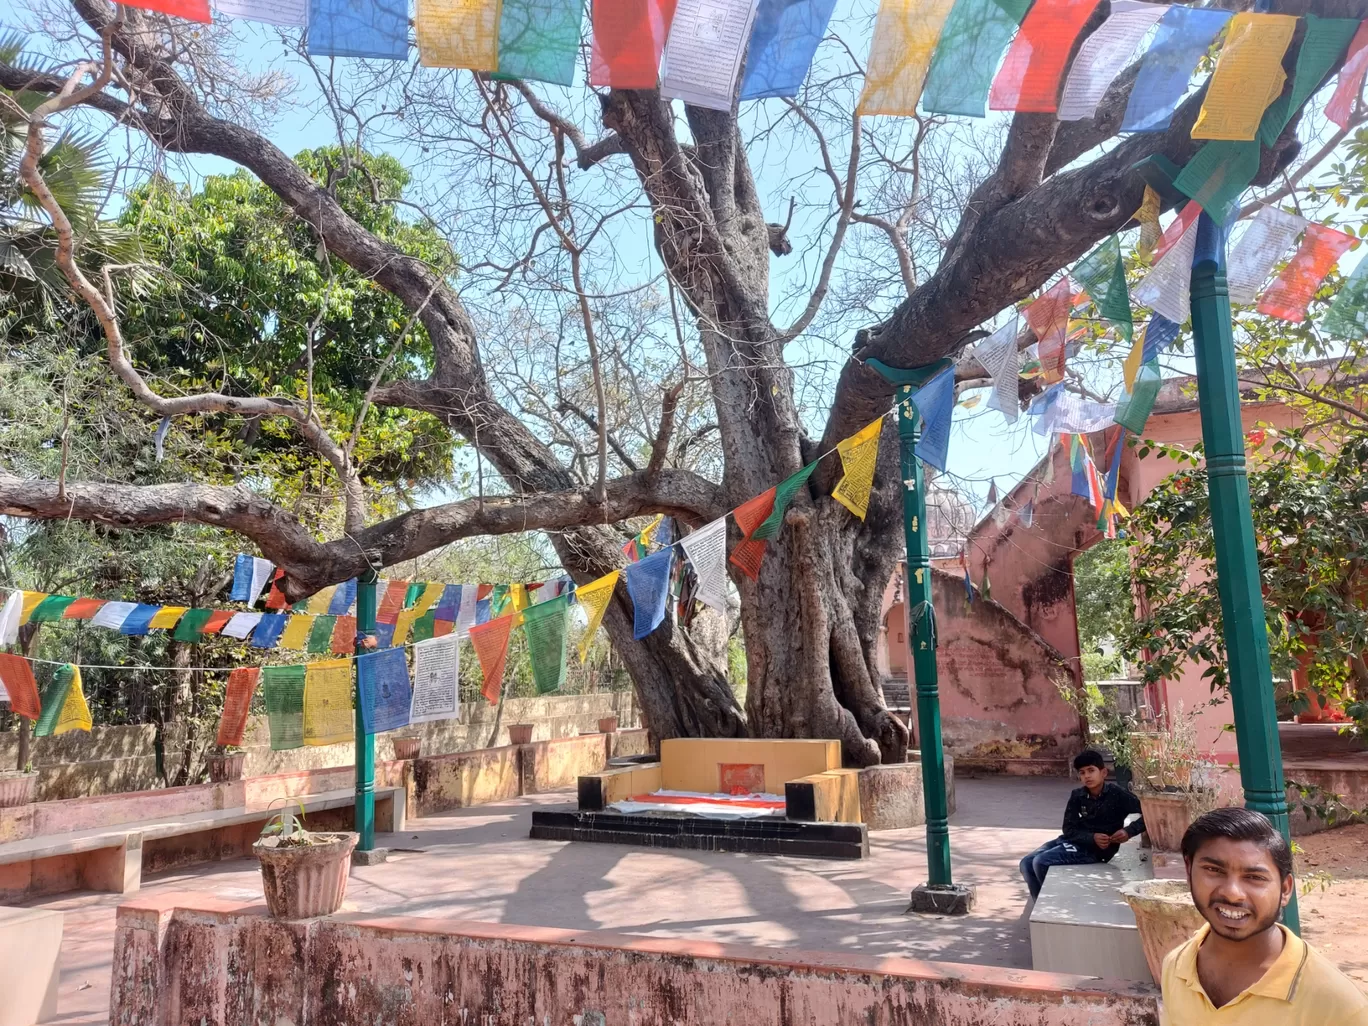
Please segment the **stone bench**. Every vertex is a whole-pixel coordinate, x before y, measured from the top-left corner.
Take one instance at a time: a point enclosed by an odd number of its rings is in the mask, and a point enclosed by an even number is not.
[[[309,828],[328,829],[349,827],[355,796],[352,790],[339,790],[276,802],[269,807],[220,809],[42,836],[0,844],[0,903],[77,890],[129,893],[139,889],[143,875],[208,861],[219,861],[248,855],[263,826],[282,808],[303,809]],[[403,830],[405,822],[405,792],[402,787],[379,788],[375,791],[377,830],[389,833]]]
[[[1124,883],[1148,877],[1147,864],[1138,862],[1137,853],[1123,850],[1113,863],[1107,864],[1050,867],[1029,919],[1033,969],[1148,983],[1152,982],[1133,914],[1119,891]]]
[[[51,1019],[57,1012],[57,995],[60,972],[59,958],[64,922],[63,912],[44,909],[0,907],[0,1026],[28,1026]]]

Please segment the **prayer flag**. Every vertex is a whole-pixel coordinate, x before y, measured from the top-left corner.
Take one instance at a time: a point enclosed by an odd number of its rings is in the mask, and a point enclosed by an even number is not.
[[[1162,382],[1160,367],[1157,359],[1151,359],[1142,365],[1130,393],[1124,396],[1117,407],[1115,422],[1134,434],[1141,435],[1157,398]]]
[[[1052,113],[1056,111],[1061,77],[1072,51],[1074,41],[1098,4],[1098,0],[1053,0],[1033,5],[1022,22],[1020,31],[1010,48],[1003,66],[992,84],[989,99],[990,109],[1023,112]]]
[[[412,607],[415,612],[420,616],[426,613],[435,606],[444,593],[446,586],[439,582],[427,582],[421,586],[421,590]]]
[[[161,607],[150,604],[136,604],[119,626],[119,632],[125,635],[136,636],[145,635],[150,628],[151,621]]]
[[[1191,271],[1198,228],[1198,218],[1194,216],[1175,244],[1165,251],[1161,245],[1162,253],[1137,287],[1135,299],[1176,324],[1181,324],[1190,316],[1190,293]],[[1196,204],[1189,204],[1188,209],[1194,208]]]
[[[267,613],[262,615],[253,632],[250,643],[251,647],[262,649],[270,649],[276,646],[286,626],[287,614],[281,613]]]
[[[414,620],[411,636],[413,642],[419,642],[430,639],[435,635],[435,615],[431,609]]]
[[[42,709],[40,698],[30,661],[18,655],[0,653],[0,690],[7,692],[11,710],[16,715],[35,721],[40,718]]]
[[[416,39],[421,65],[426,67],[459,68],[489,72],[499,68],[498,45],[500,30],[500,0],[416,0],[415,11]]]
[[[1178,104],[1186,94],[1198,63],[1231,16],[1229,11],[1173,5],[1168,8],[1160,20],[1157,35],[1143,58],[1130,94],[1121,129],[1125,132],[1154,132],[1166,129]]]
[[[233,579],[230,592],[230,599],[234,601],[251,602],[250,590],[253,573],[253,557],[240,552],[235,559]]]
[[[310,55],[406,60],[408,48],[408,0],[310,0],[307,31],[307,50]]]
[[[1316,91],[1349,45],[1360,24],[1355,20],[1322,18],[1307,13],[1304,19],[1305,28],[1298,52],[1291,89],[1281,96],[1276,93],[1258,127],[1258,137],[1263,144],[1271,147],[1298,109]]]
[[[1269,205],[1260,209],[1230,255],[1227,273],[1229,296],[1231,304],[1246,305],[1253,302],[1276,262],[1309,223],[1300,216],[1282,211]]]
[[[404,593],[402,608],[407,609],[413,608],[418,598],[424,590],[425,586],[422,582],[413,581],[408,583]]]
[[[1146,183],[1141,206],[1136,211],[1132,218],[1140,225],[1140,233],[1135,251],[1141,261],[1147,263],[1151,261],[1162,235],[1158,219],[1161,205],[1160,196]]]
[[[214,7],[220,15],[262,22],[284,27],[306,27],[308,16],[308,0],[214,0]]]
[[[588,650],[596,633],[600,626],[620,575],[620,571],[616,570],[576,589],[575,596],[587,615],[587,626],[579,645],[579,652],[582,663],[587,657]]]
[[[1112,446],[1112,454],[1110,463],[1103,487],[1103,500],[1115,500],[1119,483],[1119,471],[1123,450],[1125,446],[1125,430],[1117,430]]]
[[[186,611],[177,624],[172,636],[174,641],[189,643],[199,643],[204,641],[203,629],[213,612],[211,609],[195,608]]]
[[[20,616],[20,626],[25,625],[29,623],[35,610],[49,597],[48,593],[25,591],[22,594],[22,602]]]
[[[1111,83],[1128,66],[1137,47],[1148,31],[1155,25],[1168,9],[1166,5],[1135,0],[1113,0],[1108,18],[1081,45],[1068,74],[1059,107],[1058,117],[1062,121],[1079,120],[1092,118]]]
[[[393,632],[389,643],[395,646],[403,646],[408,642],[412,628],[418,617],[414,609],[401,610],[397,618],[397,622],[393,626]]]
[[[354,714],[352,698],[352,669],[350,657],[313,661],[306,665],[303,706],[303,739],[305,745],[320,746],[347,742],[354,738]]]
[[[1073,268],[1070,274],[1087,293],[1099,313],[1115,327],[1119,336],[1128,341],[1132,338],[1133,324],[1130,300],[1118,236],[1112,235]]]
[[[462,586],[455,584],[447,584],[444,588],[441,596],[436,604],[434,613],[435,619],[456,622],[461,604]]]
[[[50,727],[49,733],[55,737],[73,730],[80,730],[88,732],[92,729],[92,717],[84,695],[79,667],[71,664],[67,664],[56,669],[55,677],[65,675],[69,677],[64,697],[55,721]],[[34,736],[43,736],[35,725]]]
[[[434,619],[433,626],[432,636],[440,638],[445,636],[452,635],[456,626],[454,621],[438,620]]]
[[[222,635],[242,640],[248,637],[258,625],[264,614],[255,612],[244,612],[234,614],[230,620],[224,625],[221,631]]]
[[[661,95],[680,99],[695,106],[724,111],[731,111],[742,57],[756,9],[756,0],[678,0],[664,53],[664,72],[661,87]]]
[[[1060,391],[1045,409],[1034,427],[1036,434],[1070,433],[1085,434],[1101,430],[1113,422],[1116,409],[1115,403],[1100,403],[1074,394]]]
[[[1264,293],[1257,307],[1258,312],[1292,322],[1305,321],[1308,304],[1339,257],[1356,241],[1354,236],[1317,223],[1308,223],[1300,247],[1270,288]]]
[[[153,616],[149,622],[149,629],[173,629],[184,614],[188,611],[188,607],[162,606]]]
[[[338,586],[332,597],[326,612],[330,615],[340,616],[348,613],[356,600],[358,582],[355,577]]]
[[[27,622],[34,623],[54,622],[63,619],[65,610],[75,601],[74,597],[55,595],[48,595],[29,613]]]
[[[1024,309],[1023,315],[1038,340],[1042,374],[1046,383],[1051,384],[1063,380],[1067,355],[1066,344],[1069,315],[1073,302],[1072,285],[1068,276],[1064,275],[1053,286]]]
[[[331,641],[335,624],[337,618],[329,615],[318,615],[313,618],[306,644],[306,649],[309,654],[325,654],[331,652]]]
[[[331,653],[337,655],[349,654],[354,651],[357,631],[357,622],[355,617],[351,615],[338,615],[334,624],[330,641]]]
[[[11,645],[17,642],[22,611],[23,595],[22,591],[12,591],[8,596],[3,607],[0,611],[0,645]]]
[[[1210,215],[1221,226],[1229,224],[1239,212],[1239,198],[1257,174],[1260,164],[1260,145],[1255,142],[1212,141],[1203,146],[1174,179],[1174,186]]]
[[[1034,505],[1033,500],[1028,500],[1018,511],[1018,519],[1023,526],[1029,529],[1033,525],[1034,511]]]
[[[1191,132],[1191,138],[1249,142],[1255,139],[1264,111],[1282,90],[1286,79],[1282,59],[1296,29],[1298,18],[1289,15],[1242,12],[1232,18],[1197,120]]]
[[[208,0],[118,0],[121,4],[162,13],[171,16],[208,24],[213,22]]]
[[[288,604],[284,593],[278,583],[285,577],[285,570],[277,568],[272,575],[264,603],[265,609],[276,611],[285,609]]]
[[[309,614],[322,615],[327,614],[338,586],[334,585],[321,589],[307,599],[306,610]]]
[[[1179,326],[1161,315],[1153,314],[1147,323],[1141,338],[1137,340],[1124,364],[1124,384],[1127,392],[1132,392],[1141,366],[1157,358],[1177,338]]]
[[[539,695],[558,691],[563,687],[566,670],[566,628],[570,606],[568,594],[529,607],[523,613],[523,624],[536,690]]]
[[[674,14],[676,0],[591,0],[592,39],[590,85],[617,88],[655,89],[661,56]]]
[[[624,571],[628,592],[634,605],[634,639],[640,641],[658,628],[665,618],[668,604],[670,576],[674,560],[673,547],[664,549],[628,566]]]
[[[1329,336],[1358,340],[1368,335],[1368,260],[1360,260],[1351,275],[1342,285],[1320,323],[1321,331]]]
[[[1015,422],[1020,412],[1020,403],[1018,386],[1019,368],[1019,351],[1017,347],[1017,337],[1019,329],[1019,314],[1013,309],[1009,319],[976,347],[975,356],[992,379],[992,393],[987,407],[1002,412],[1009,422]]]
[[[237,667],[230,672],[226,686],[224,704],[216,739],[216,744],[220,746],[241,746],[250,714],[251,703],[258,681],[259,671],[258,667]]]
[[[212,610],[211,614],[200,629],[202,635],[218,634],[222,632],[228,623],[237,615],[232,610]]]
[[[295,749],[304,745],[304,713],[305,667],[301,665],[263,667],[260,676],[268,719],[271,749],[275,751]]]
[[[408,725],[412,694],[405,652],[401,647],[356,656],[357,691],[360,702],[363,730],[368,734],[376,734]]]
[[[1368,66],[1368,21],[1363,21],[1359,25],[1350,44],[1348,55],[1339,72],[1337,86],[1325,109],[1326,117],[1343,129],[1347,128],[1354,103],[1361,93]]]
[[[832,493],[833,497],[863,521],[866,515],[878,457],[880,432],[884,423],[881,416],[853,436],[838,442],[837,449],[842,462],[843,475]]]
[[[991,83],[999,63],[1030,4],[1030,0],[955,0],[932,59],[922,96],[922,109],[928,112],[984,117]]]
[[[759,0],[746,53],[746,64],[739,97],[744,100],[772,97],[796,96],[806,75],[833,11],[835,0]]]
[[[63,611],[63,620],[89,620],[104,605],[106,600],[90,598],[77,598]]]
[[[681,538],[681,547],[697,578],[696,599],[725,614],[727,593],[726,558],[726,520],[723,516]],[[581,590],[580,602],[584,601]]]
[[[499,26],[497,78],[526,79],[567,86],[571,85],[579,47],[583,5],[575,0],[502,0]]]
[[[874,28],[863,90],[857,108],[857,113],[864,116],[880,114],[911,115],[915,113],[932,57],[954,0],[881,0]]]
[[[514,617],[509,615],[473,626],[469,632],[482,672],[482,694],[490,704],[497,704],[502,690],[507,652],[511,630],[514,624]]]
[[[378,622],[393,624],[397,622],[398,615],[403,608],[409,582],[393,580],[387,583],[379,603],[376,616]]]
[[[67,665],[56,667],[47,685],[41,691],[41,714],[33,725],[32,734],[35,737],[51,736],[64,707],[67,693],[70,688],[73,677],[67,670]]]
[[[769,515],[750,535],[750,539],[767,541],[777,536],[781,530],[787,509],[800,488],[804,486],[817,466],[815,461],[791,475],[776,486],[774,504],[773,508]]]
[[[410,724],[453,718],[459,715],[459,641],[454,635],[421,641],[413,647],[414,659],[413,681],[409,720]]]
[[[259,557],[253,557],[251,575],[248,582],[249,594],[245,601],[250,605],[256,603],[262,591],[273,578],[277,567],[270,561]]]
[[[907,401],[912,404],[921,420],[921,435],[915,446],[916,457],[944,472],[946,465],[954,402],[954,367],[947,367],[924,383]]]
[[[732,551],[730,561],[753,579],[757,579],[766,544],[763,540],[753,539],[752,534],[770,517],[775,505],[776,489],[772,488],[746,501],[731,512],[742,533],[743,539]]]
[[[475,623],[478,609],[477,584],[466,584],[461,586],[461,599],[456,618],[456,634],[463,639],[468,637],[471,626]]]

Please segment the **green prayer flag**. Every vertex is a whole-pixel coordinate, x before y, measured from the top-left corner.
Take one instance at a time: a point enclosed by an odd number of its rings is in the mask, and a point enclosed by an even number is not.
[[[584,6],[582,0],[503,0],[500,12],[497,79],[526,79],[567,86],[572,84],[581,37],[581,24]]]
[[[1350,339],[1361,339],[1368,335],[1368,260],[1360,260],[1353,272],[1342,285],[1320,323],[1321,331],[1334,337]]]
[[[413,608],[426,585],[422,582],[415,581],[409,583],[406,592],[403,603],[403,608],[408,609]]]
[[[52,735],[65,703],[67,695],[75,676],[75,670],[69,663],[56,668],[52,678],[41,692],[41,711],[39,719],[33,724],[33,737],[44,737]]]
[[[435,636],[435,609],[431,609],[413,622],[410,640],[414,642],[428,640]]]
[[[315,617],[311,627],[306,646],[307,654],[326,654],[331,652],[331,639],[337,617],[332,615],[320,615]]]
[[[1213,141],[1203,146],[1174,179],[1175,187],[1193,200],[1220,225],[1228,225],[1238,213],[1240,197],[1258,173],[1260,160],[1260,143],[1256,141],[1247,142]]]
[[[173,632],[172,637],[175,641],[191,643],[204,642],[203,628],[213,613],[212,609],[193,608],[187,611],[179,620]]]
[[[262,667],[260,679],[265,701],[270,733],[271,749],[276,751],[293,749],[303,746],[304,694],[306,669],[304,665]]]
[[[1119,402],[1114,421],[1133,434],[1140,435],[1143,431],[1155,403],[1162,381],[1159,360],[1155,358],[1142,365],[1136,379],[1133,391]]]
[[[807,481],[817,466],[816,461],[806,466],[780,483],[776,488],[773,510],[766,520],[759,525],[751,536],[751,540],[768,540],[777,536],[782,526],[784,516],[788,506],[797,492]]]
[[[566,671],[566,638],[570,596],[566,594],[526,608],[522,613],[525,636],[527,641],[536,690],[539,695],[560,690],[563,685]]]
[[[61,620],[66,609],[75,601],[74,597],[55,595],[49,595],[41,601],[31,614],[29,619],[30,623],[52,622]]]
[[[1086,291],[1101,315],[1116,327],[1117,331],[1127,342],[1131,341],[1133,333],[1133,320],[1124,267],[1121,256],[1119,238],[1113,234],[1073,268],[1071,275]]]
[[[495,584],[490,597],[490,612],[491,618],[496,618],[503,614],[510,600],[510,590],[508,584]]]
[[[983,117],[992,80],[1004,53],[1032,0],[956,0],[945,22],[929,68],[921,98],[922,109],[927,112]]]
[[[1305,32],[1298,53],[1291,90],[1271,104],[1261,120],[1257,138],[1266,146],[1272,146],[1294,114],[1318,87],[1347,48],[1359,25],[1358,19],[1327,19],[1308,14],[1304,16]]]

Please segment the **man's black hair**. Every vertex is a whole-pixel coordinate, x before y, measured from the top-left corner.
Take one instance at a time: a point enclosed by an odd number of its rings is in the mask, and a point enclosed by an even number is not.
[[[1239,807],[1230,807],[1215,810],[1202,815],[1187,828],[1181,843],[1181,852],[1186,862],[1191,863],[1202,846],[1209,841],[1220,838],[1254,842],[1269,853],[1282,878],[1290,877],[1293,872],[1292,852],[1286,839],[1262,813]]]
[[[1088,748],[1078,754],[1073,761],[1073,769],[1077,771],[1090,766],[1106,770],[1106,761],[1102,752],[1094,748]]]

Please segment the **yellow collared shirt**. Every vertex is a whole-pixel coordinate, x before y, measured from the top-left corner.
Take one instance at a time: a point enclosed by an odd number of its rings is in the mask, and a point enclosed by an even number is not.
[[[1326,958],[1281,925],[1285,938],[1284,950],[1262,978],[1220,1008],[1215,1008],[1200,982],[1196,964],[1198,950],[1211,930],[1205,924],[1197,934],[1166,957],[1162,972],[1163,1005],[1161,1023],[1167,1026],[1368,1026],[1368,998]]]

